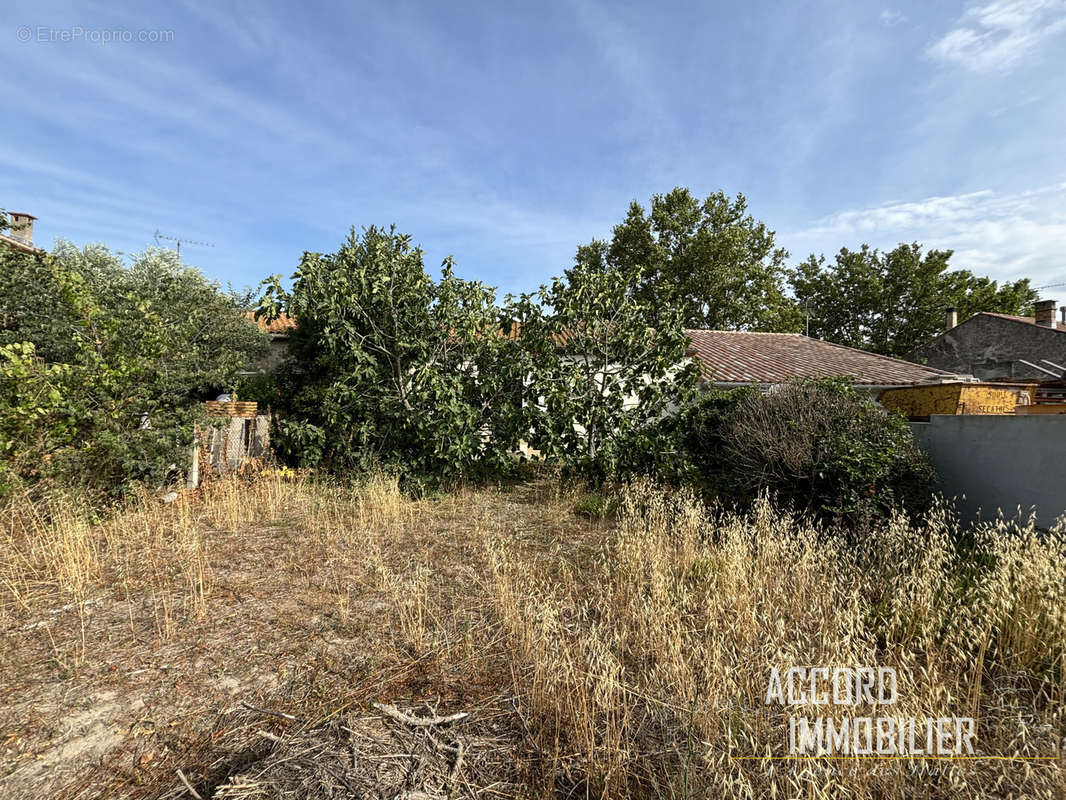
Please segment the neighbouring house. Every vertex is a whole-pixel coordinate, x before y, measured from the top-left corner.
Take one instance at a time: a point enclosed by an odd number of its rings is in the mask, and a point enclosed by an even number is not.
[[[0,244],[28,253],[40,252],[40,248],[35,247],[33,243],[33,230],[36,217],[22,212],[5,212],[9,223],[9,229],[0,232]]]
[[[974,381],[971,376],[885,356],[796,334],[765,333],[691,329],[685,331],[690,340],[689,356],[699,363],[702,386],[736,387],[755,386],[766,388],[797,378],[847,377],[858,387],[871,391],[897,387]],[[256,372],[274,369],[286,357],[289,339],[297,323],[289,316],[284,314],[274,321],[258,320],[259,326],[271,336],[270,354],[256,366]]]
[[[928,343],[916,349],[910,356],[915,361],[940,370],[971,373],[983,381],[1060,381],[1066,373],[1066,305],[1060,308],[1061,319],[1056,320],[1056,301],[1044,300],[1036,303],[1034,317],[1027,317],[988,312],[981,312],[958,324],[955,309],[948,308],[945,331]]]
[[[796,334],[745,332],[710,330],[686,330],[691,342],[690,355],[699,361],[702,385],[726,388],[744,386],[768,388],[792,379],[842,377],[850,378],[857,387],[871,391],[897,387],[973,380],[970,375],[901,360]]]
[[[243,374],[252,374],[271,371],[277,368],[287,357],[289,340],[296,326],[295,320],[287,314],[282,313],[277,319],[271,321],[261,318],[256,321],[259,327],[269,335],[270,341],[269,348],[265,356],[254,364]],[[248,316],[254,319],[254,312],[249,311]]]
[[[1022,525],[1032,512],[1037,525],[1050,528],[1066,507],[1066,495],[1059,465],[1066,437],[1066,425],[1062,422],[1066,407],[1066,306],[1059,309],[1061,316],[1057,321],[1055,300],[1038,301],[1033,318],[981,311],[959,324],[955,309],[948,308],[945,331],[913,352],[910,357],[933,368],[971,372],[985,382],[978,386],[1016,391],[1021,401],[1013,413],[990,411],[975,414],[931,409],[926,422],[914,421],[911,429],[941,476],[940,487],[947,497],[955,497],[963,520],[1021,517]]]
[[[964,383],[929,384],[886,389],[880,393],[878,400],[884,408],[902,413],[912,421],[928,421],[933,415],[1013,415],[1035,407],[1031,405],[1033,401],[1030,385],[987,383],[982,382]]]

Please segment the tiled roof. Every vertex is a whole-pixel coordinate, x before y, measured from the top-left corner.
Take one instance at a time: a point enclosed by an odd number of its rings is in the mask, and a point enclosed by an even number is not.
[[[997,312],[978,312],[978,315],[984,315],[1032,325],[1036,326],[1036,322],[1035,317],[1029,317],[1005,314]],[[1066,331],[1066,326],[1057,320],[1054,326],[1037,326],[1043,329],[1048,330]]]
[[[953,374],[917,364],[795,334],[760,333],[707,330],[686,330],[691,342],[690,354],[698,358],[702,377],[709,382],[730,383],[775,384],[794,378],[851,377],[857,385],[883,386],[935,382],[957,377]]]
[[[296,326],[295,320],[286,313],[282,313],[277,319],[268,322],[264,317],[254,321],[256,321],[261,330],[275,336],[287,336],[292,333]],[[254,312],[249,311],[248,316],[254,320]]]

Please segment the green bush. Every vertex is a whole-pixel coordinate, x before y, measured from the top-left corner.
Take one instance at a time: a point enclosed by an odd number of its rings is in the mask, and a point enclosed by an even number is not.
[[[617,501],[608,494],[602,491],[585,493],[575,502],[573,510],[576,515],[593,520],[601,520],[614,515],[617,509]]]
[[[241,376],[236,384],[235,393],[238,400],[257,403],[259,409],[258,413],[265,414],[267,410],[276,408],[281,401],[277,377],[271,372],[261,372],[250,375]]]
[[[674,414],[665,416],[654,426],[629,439],[625,449],[628,457],[622,468],[622,473],[650,475],[663,482],[677,486],[683,485],[696,488],[706,497],[732,497],[734,490],[731,467],[723,455],[725,429],[738,405],[750,395],[759,393],[755,388],[712,389],[698,393]]]
[[[916,444],[905,419],[882,409],[872,398],[842,378],[789,382],[764,393],[751,388],[708,392],[659,425],[659,435],[672,445],[652,452],[633,447],[629,473],[651,474],[666,482],[696,487],[704,496],[727,502],[749,503],[765,491],[801,510],[857,527],[900,508],[920,515],[931,503],[936,473]]]
[[[765,394],[751,394],[738,403],[723,431],[723,453],[731,467],[736,495],[748,499],[766,490],[797,508],[856,526],[902,508],[913,514],[923,514],[930,504],[937,474],[915,442],[908,424],[901,416],[888,412],[845,379],[824,379],[786,383]]]
[[[224,292],[195,269],[182,265],[174,251],[154,250],[133,257],[129,267],[100,244],[80,249],[61,241],[53,253],[22,253],[0,246],[0,493],[45,479],[77,485],[115,496],[141,481],[157,486],[179,473],[187,461],[195,423],[202,412],[201,398],[233,387],[237,371],[265,347],[264,337],[245,315],[250,297]]]

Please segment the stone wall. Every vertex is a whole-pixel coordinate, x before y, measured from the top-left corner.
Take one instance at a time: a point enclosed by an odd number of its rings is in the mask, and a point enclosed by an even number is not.
[[[910,360],[947,371],[973,375],[981,380],[1051,380],[1055,376],[1019,363],[1020,358],[1032,362],[1053,372],[1062,372],[1041,360],[1046,359],[1066,368],[1066,330],[1048,328],[985,314],[978,314],[916,350],[909,356]]]

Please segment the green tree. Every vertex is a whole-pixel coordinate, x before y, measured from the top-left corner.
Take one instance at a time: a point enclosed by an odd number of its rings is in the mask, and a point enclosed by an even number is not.
[[[595,241],[581,249],[578,261],[641,275],[635,291],[639,299],[665,318],[678,311],[683,327],[767,331],[797,331],[800,318],[784,292],[786,251],[775,245],[775,233],[750,215],[743,194],[732,199],[720,191],[701,201],[685,188],[676,188],[665,194],[654,195],[649,211],[633,200],[624,221],[615,227],[609,246]]]
[[[284,311],[298,320],[288,359],[278,378],[282,417],[279,444],[289,456],[302,463],[340,469],[364,469],[376,464],[395,468],[409,475],[459,479],[504,463],[504,452],[514,443],[511,429],[498,423],[522,382],[501,355],[517,345],[501,334],[501,319],[492,288],[455,277],[451,258],[444,262],[440,279],[435,281],[424,271],[423,252],[393,228],[366,227],[360,235],[353,229],[336,254],[305,253],[295,275],[291,293],[283,288],[278,277],[271,279],[260,313],[272,317]]]
[[[265,349],[265,338],[246,315],[250,296],[225,292],[194,269],[182,264],[173,250],[150,250],[134,257],[129,267],[100,244],[81,248],[60,241],[52,254],[27,254],[0,247],[0,349],[0,428],[5,434],[8,479],[52,476],[114,493],[139,480],[161,484],[173,468],[184,466],[204,393],[232,387],[238,370]],[[18,418],[35,420],[31,427],[17,422]]]
[[[273,318],[285,311],[297,320],[289,357],[278,374],[275,404],[282,414],[278,442],[286,455],[301,463],[341,470],[386,466],[412,477],[455,480],[508,470],[523,439],[549,459],[600,478],[614,469],[622,451],[696,387],[696,369],[684,363],[687,345],[678,314],[657,315],[633,290],[638,274],[583,261],[537,293],[511,297],[500,309],[491,288],[455,277],[451,260],[445,260],[439,281],[425,274],[422,251],[396,230],[371,227],[351,234],[335,254],[306,253],[288,291],[277,277],[270,280],[259,312]]]
[[[864,245],[858,250],[840,249],[832,263],[812,255],[791,272],[791,287],[800,310],[808,314],[810,335],[833,342],[902,358],[943,331],[946,307],[957,306],[962,320],[981,310],[1021,315],[1031,308],[1038,295],[1027,279],[1002,284],[985,277],[978,277],[966,270],[949,271],[950,250],[930,250],[923,253],[920,243],[901,244],[886,253]]]
[[[537,304],[526,296],[519,311],[511,315],[524,318],[520,331],[521,352],[530,358],[528,388],[524,409],[532,415],[526,418],[531,443],[550,459],[556,459],[595,479],[613,474],[629,458],[628,450],[658,447],[656,422],[689,399],[697,387],[698,374],[694,365],[685,361],[688,346],[679,309],[651,307],[632,287],[641,285],[640,270],[605,266],[606,244],[594,243],[580,249],[575,266],[541,290]]]

